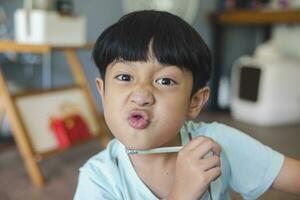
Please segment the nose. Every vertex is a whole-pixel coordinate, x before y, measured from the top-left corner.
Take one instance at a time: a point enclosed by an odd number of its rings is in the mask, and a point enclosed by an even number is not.
[[[141,89],[140,87],[140,89],[133,91],[130,97],[130,102],[135,104],[141,107],[145,107],[153,105],[154,101],[154,99],[153,95],[150,90],[145,89]]]

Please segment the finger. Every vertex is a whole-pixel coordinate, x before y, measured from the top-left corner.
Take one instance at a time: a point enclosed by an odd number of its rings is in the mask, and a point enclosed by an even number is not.
[[[212,151],[214,155],[215,155],[219,156],[220,154],[221,149],[220,145],[219,145],[211,139],[209,138],[205,138],[205,140],[204,140],[196,146],[191,150],[190,151],[191,156],[192,156],[197,159],[199,159],[204,157],[210,152],[208,151]]]
[[[219,144],[215,142],[211,150],[212,150],[213,154],[219,156],[219,158],[222,150],[222,149],[220,145]]]
[[[189,151],[191,150],[207,138],[203,136],[198,136],[194,138],[190,141],[190,142],[185,145],[181,151]]]
[[[217,166],[217,167],[212,168],[206,171],[205,176],[206,174],[206,179],[210,182],[211,182],[217,179],[221,174],[221,167]]]
[[[213,156],[203,159],[199,160],[198,162],[199,170],[204,171],[206,171],[211,169],[215,167],[220,167],[221,164],[220,159],[218,156]]]

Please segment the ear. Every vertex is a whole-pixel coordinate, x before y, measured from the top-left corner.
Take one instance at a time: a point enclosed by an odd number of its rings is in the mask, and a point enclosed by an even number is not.
[[[188,110],[188,118],[193,119],[195,119],[199,114],[202,109],[208,100],[209,99],[210,91],[209,87],[206,86],[200,89],[192,96]]]
[[[103,79],[102,79],[98,77],[98,78],[95,79],[97,89],[101,97],[103,103],[104,97],[104,83]]]

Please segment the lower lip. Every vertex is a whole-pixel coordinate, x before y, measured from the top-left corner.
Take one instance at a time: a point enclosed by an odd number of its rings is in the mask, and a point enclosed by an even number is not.
[[[136,129],[144,129],[150,124],[149,120],[147,120],[143,118],[139,118],[131,117],[128,121],[130,126]]]

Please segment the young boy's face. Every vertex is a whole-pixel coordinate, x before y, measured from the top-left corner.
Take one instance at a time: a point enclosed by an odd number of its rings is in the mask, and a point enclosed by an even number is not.
[[[135,62],[121,61],[112,63],[107,67],[104,84],[102,79],[96,79],[97,86],[102,98],[105,119],[113,135],[123,143],[128,149],[147,149],[154,148],[166,145],[177,136],[183,123],[188,117],[193,118],[197,116],[208,97],[208,93],[207,89],[199,93],[197,97],[191,99],[192,84],[193,80],[191,72],[175,66],[164,66],[154,59],[147,62]]]

